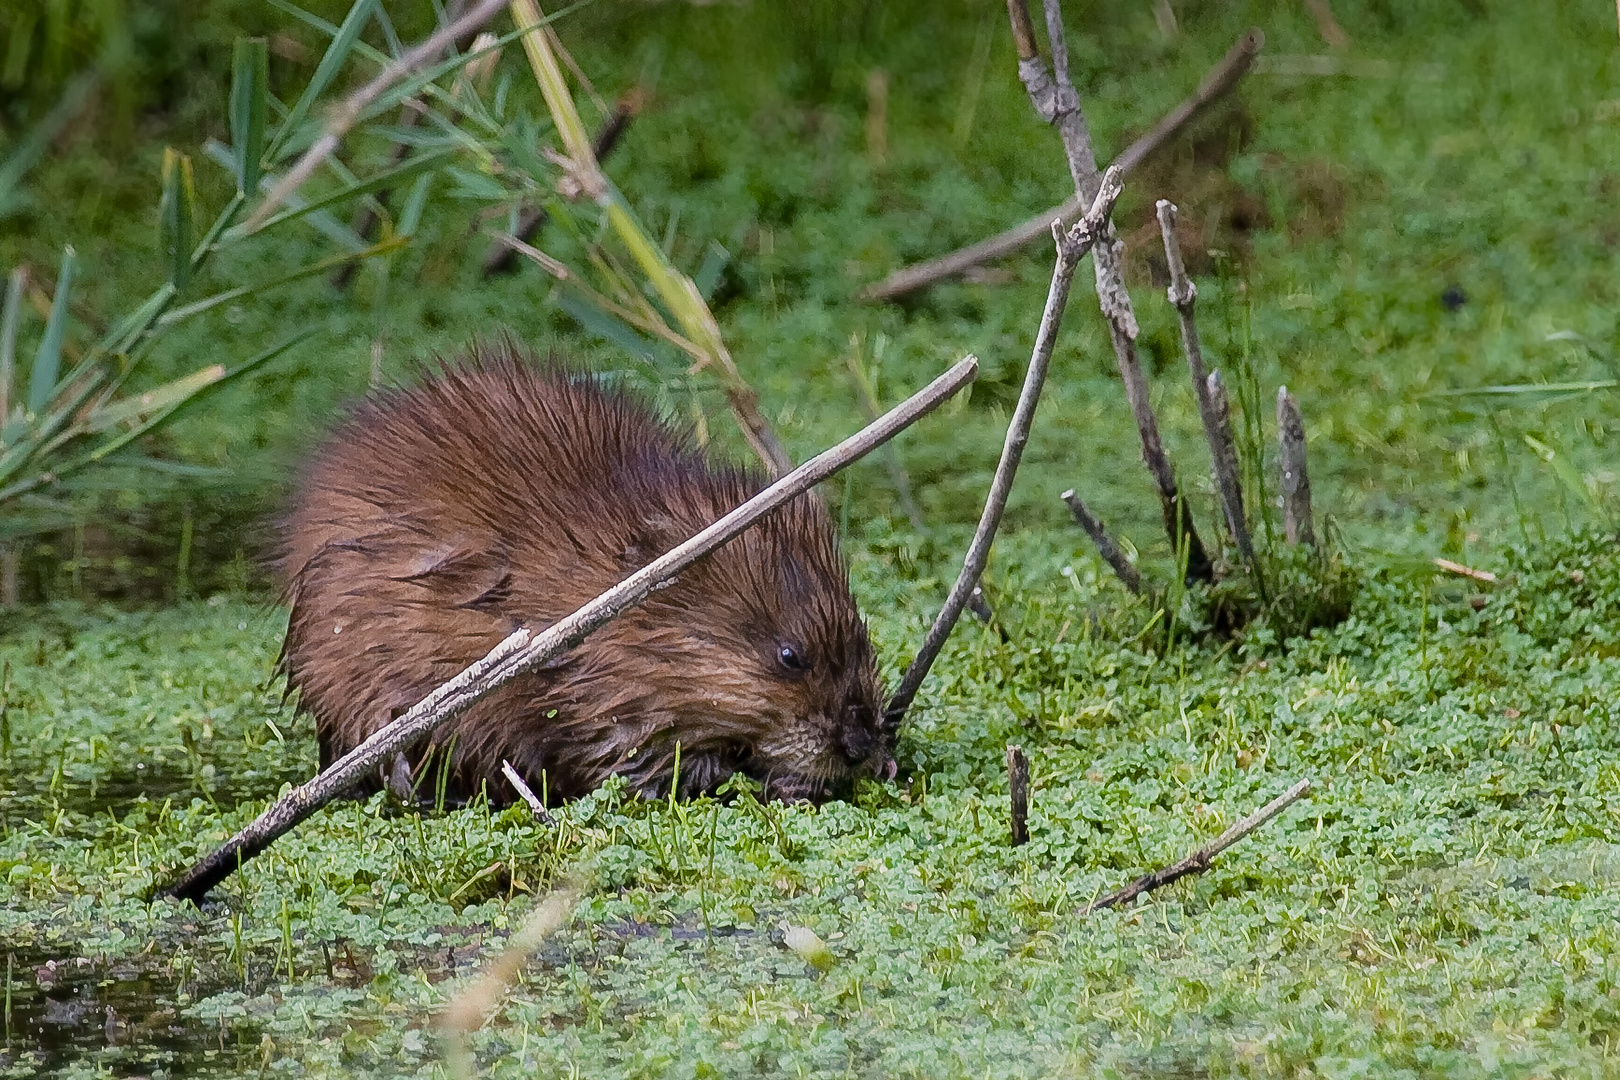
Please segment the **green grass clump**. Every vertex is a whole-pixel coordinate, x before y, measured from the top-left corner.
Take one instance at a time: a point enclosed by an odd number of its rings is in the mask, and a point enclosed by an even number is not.
[[[552,830],[517,809],[399,815],[379,798],[326,810],[242,870],[201,910],[144,900],[150,886],[224,837],[315,761],[312,732],[280,702],[271,676],[281,617],[231,599],[140,615],[64,607],[0,637],[6,684],[0,938],[14,958],[13,1015],[34,1020],[76,985],[96,1015],[49,1049],[14,1027],[0,1075],[142,1066],[209,1074],[438,1075],[434,1013],[563,869],[589,867],[595,885],[570,926],[547,944],[471,1046],[484,1074],[1033,1076],[1199,1070],[1217,1074],[1607,1075],[1620,1023],[1613,909],[1620,899],[1613,687],[1620,671],[1609,615],[1620,602],[1612,536],[1591,533],[1513,557],[1496,587],[1371,571],[1346,620],[1266,657],[1195,645],[1163,653],[1136,636],[1153,613],[1024,537],[1009,544],[998,615],[1009,637],[968,625],[948,649],[900,747],[909,780],[815,810],[754,801],[627,802],[616,784],[562,809]],[[1088,899],[1195,848],[1302,776],[1314,793],[1196,876],[1126,911],[1080,915]],[[894,661],[929,611],[901,585],[894,554],[858,543],[854,575],[884,656]],[[1028,750],[1035,776],[1030,844],[1008,846],[1002,748],[1012,740]],[[788,947],[809,929],[832,954],[823,974]],[[117,1002],[136,1039],[107,1043],[101,1002]]]

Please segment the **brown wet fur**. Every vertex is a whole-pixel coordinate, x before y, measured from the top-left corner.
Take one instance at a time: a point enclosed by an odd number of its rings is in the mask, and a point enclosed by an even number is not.
[[[521,627],[540,629],[556,621],[743,502],[764,485],[749,472],[709,463],[686,435],[662,424],[641,401],[552,361],[537,361],[508,344],[479,346],[415,387],[379,393],[362,403],[314,455],[283,528],[276,566],[292,610],[282,659],[290,688],[316,720],[323,768]],[[668,794],[680,745],[679,794],[707,792],[739,770],[766,784],[769,796],[818,801],[841,793],[855,776],[894,772],[879,722],[881,691],[867,631],[855,607],[829,516],[818,497],[794,500],[541,670],[522,675],[436,732],[434,745],[449,750],[448,797],[510,800],[515,794],[500,772],[503,759],[553,802],[583,795],[617,772],[644,796]],[[434,797],[441,768],[423,745],[407,753],[419,793]],[[799,669],[783,662],[784,645],[801,659]]]

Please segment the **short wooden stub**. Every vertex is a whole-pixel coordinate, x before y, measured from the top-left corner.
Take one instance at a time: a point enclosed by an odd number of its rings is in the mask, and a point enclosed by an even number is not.
[[[1006,758],[1009,782],[1011,833],[1011,844],[1018,847],[1028,842],[1029,763],[1026,755],[1018,745],[1009,745],[1006,749]]]
[[[1278,389],[1277,410],[1279,446],[1279,460],[1286,540],[1290,544],[1315,544],[1310,487],[1306,463],[1306,439],[1302,416],[1297,400],[1283,386]]]

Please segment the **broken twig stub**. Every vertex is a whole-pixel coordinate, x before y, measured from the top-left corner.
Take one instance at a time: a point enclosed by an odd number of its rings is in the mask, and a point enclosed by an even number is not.
[[[1301,412],[1297,401],[1284,386],[1278,388],[1277,413],[1279,448],[1279,465],[1286,540],[1290,545],[1315,543],[1310,486],[1306,458],[1306,436]]]
[[[1211,456],[1213,469],[1229,529],[1241,556],[1258,584],[1259,578],[1258,566],[1245,514],[1237,458],[1229,426],[1211,391],[1211,379],[1206,373],[1195,317],[1196,288],[1186,271],[1181,249],[1175,231],[1177,208],[1168,200],[1158,200],[1156,207],[1171,281],[1167,291],[1168,299],[1177,311],[1184,350]]]
[[[1005,751],[1009,783],[1011,846],[1020,846],[1028,842],[1029,837],[1027,821],[1028,815],[1030,778],[1028,758],[1019,745],[1008,745]]]
[[[1112,538],[1107,535],[1103,524],[1076,493],[1073,488],[1063,492],[1061,497],[1070,509],[1076,521],[1092,540],[1100,555],[1123,584],[1134,594],[1139,594],[1141,590],[1140,574]]]

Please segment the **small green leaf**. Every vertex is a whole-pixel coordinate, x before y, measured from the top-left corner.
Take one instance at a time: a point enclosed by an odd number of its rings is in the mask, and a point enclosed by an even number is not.
[[[268,92],[267,42],[262,38],[236,40],[229,105],[230,121],[238,194],[250,196],[256,193],[262,168]]]
[[[76,259],[74,248],[70,245],[65,247],[50,313],[43,337],[38,348],[31,373],[27,406],[29,412],[38,413],[49,401],[57,382],[67,321],[68,305]]]
[[[398,232],[404,236],[414,236],[419,226],[432,180],[431,174],[424,174],[417,179],[410,192],[399,219]]]
[[[170,263],[170,280],[176,290],[184,289],[190,278],[193,243],[193,225],[195,210],[195,186],[191,158],[165,147],[162,163],[163,190],[160,205],[160,236],[161,246]]]

